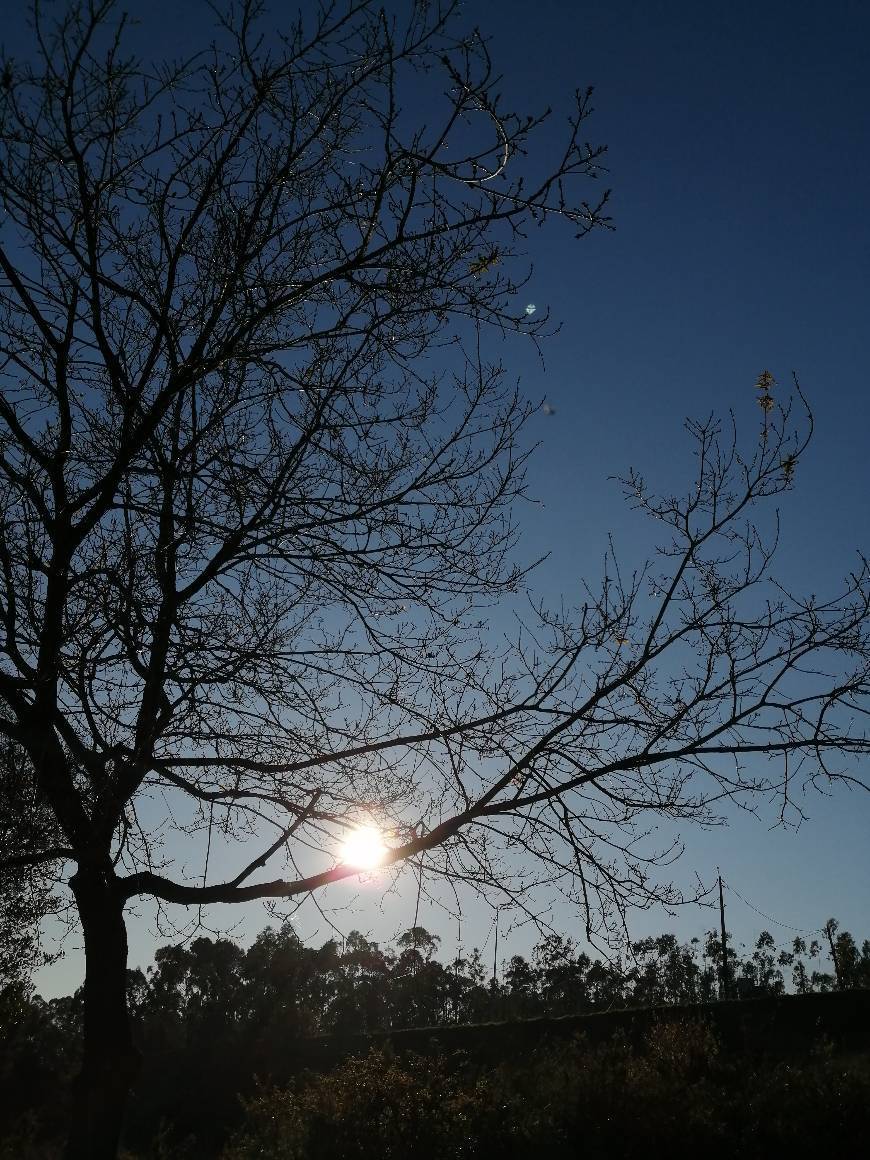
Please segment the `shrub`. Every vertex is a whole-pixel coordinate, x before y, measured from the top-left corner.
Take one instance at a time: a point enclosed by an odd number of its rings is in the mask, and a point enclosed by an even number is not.
[[[579,1037],[567,1043],[543,1045],[522,1062],[506,1062],[495,1068],[474,1067],[464,1056],[398,1057],[380,1050],[344,1062],[329,1075],[305,1078],[287,1089],[262,1090],[246,1106],[246,1125],[223,1152],[223,1160],[321,1160],[454,1160],[491,1155],[503,1160],[526,1159],[534,1148],[552,1160],[681,1156],[693,1149],[752,1158],[787,1148],[791,1159],[816,1153],[818,1144],[850,1144],[866,1139],[870,1101],[870,1071],[820,1055],[801,1067],[750,1063],[739,1057],[725,1058],[711,1029],[697,1022],[653,1026],[638,1049],[622,1038],[595,1048]]]

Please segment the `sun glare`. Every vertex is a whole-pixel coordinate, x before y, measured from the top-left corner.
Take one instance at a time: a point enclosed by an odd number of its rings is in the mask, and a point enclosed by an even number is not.
[[[381,831],[376,826],[364,826],[350,832],[340,845],[340,857],[343,864],[362,869],[372,869],[380,865],[387,851]]]

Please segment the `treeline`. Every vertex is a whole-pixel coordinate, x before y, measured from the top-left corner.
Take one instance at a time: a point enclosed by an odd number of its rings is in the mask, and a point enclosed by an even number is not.
[[[147,1059],[130,1108],[129,1137],[138,1144],[152,1139],[164,1115],[180,1134],[192,1133],[213,1156],[240,1115],[237,1093],[249,1091],[253,1076],[284,1081],[298,1070],[294,1047],[313,1035],[363,1033],[404,1028],[576,1014],[622,1007],[706,1003],[722,996],[722,944],[714,932],[682,944],[671,933],[634,942],[622,959],[591,958],[568,937],[543,937],[528,958],[517,955],[501,963],[501,978],[493,979],[479,949],[451,961],[441,961],[438,937],[421,927],[411,928],[386,949],[353,931],[343,943],[333,939],[317,948],[304,945],[290,924],[264,930],[247,950],[228,939],[199,938],[185,946],[165,946],[156,952],[153,968],[128,972],[128,989],[135,1032]],[[0,1079],[6,1111],[0,1114],[0,1157],[3,1137],[29,1123],[39,1139],[59,1138],[64,1128],[69,1079],[78,1067],[82,993],[44,1001],[20,979],[0,988]],[[870,939],[860,945],[831,919],[819,941],[796,940],[781,948],[766,930],[743,956],[728,946],[726,994],[763,995],[870,987]]]
[[[286,1032],[296,1035],[363,1033],[401,1028],[573,1014],[623,1007],[705,1003],[723,998],[870,988],[870,939],[859,944],[831,918],[819,940],[794,939],[784,947],[763,930],[750,950],[741,955],[727,939],[727,967],[723,981],[721,940],[715,932],[683,944],[672,933],[633,942],[626,955],[611,960],[589,957],[571,938],[554,935],[541,938],[528,959],[517,954],[499,964],[500,977],[491,977],[492,966],[477,947],[468,955],[445,962],[439,954],[440,939],[422,927],[411,928],[386,949],[354,930],[343,943],[333,939],[316,948],[304,946],[292,926],[264,930],[246,952],[229,940],[201,938],[186,947],[165,947],[157,952],[153,970],[130,972],[131,1005],[137,1025],[150,1042],[169,1046],[191,1028],[214,1017],[219,1021],[262,1026],[278,1018]]]
[[[316,948],[304,945],[291,925],[263,930],[247,951],[228,939],[201,937],[187,945],[158,948],[153,968],[128,971],[129,1005],[138,1036],[159,1049],[175,1047],[195,1033],[244,1026],[264,1028],[278,1022],[285,1037],[382,1031],[401,1028],[573,1014],[623,1007],[705,1003],[723,998],[870,988],[870,939],[859,947],[854,937],[830,919],[820,940],[795,939],[782,948],[768,931],[762,931],[751,949],[741,956],[727,937],[727,970],[723,979],[721,941],[715,931],[682,944],[672,933],[633,942],[626,955],[610,960],[589,957],[571,938],[552,934],[541,939],[528,958],[517,955],[501,962],[501,978],[490,977],[480,949],[445,963],[439,956],[440,939],[422,927],[412,927],[386,949],[354,930],[343,942],[333,939]],[[82,993],[45,1002],[20,982],[7,987],[4,1001],[7,1016],[25,1004],[44,1026],[53,1026],[68,1042],[76,1039]]]

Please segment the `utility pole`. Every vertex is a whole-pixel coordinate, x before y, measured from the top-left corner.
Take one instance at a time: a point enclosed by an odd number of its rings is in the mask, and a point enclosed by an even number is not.
[[[490,1018],[497,1018],[499,1015],[497,1008],[500,1004],[497,999],[498,978],[497,974],[499,926],[500,912],[498,907],[496,907],[495,922],[495,935],[492,978],[491,983],[491,1011]]]
[[[718,876],[721,941],[720,988],[720,999],[728,998],[730,993],[727,957],[727,937],[725,923],[725,917],[723,887],[721,875],[721,871],[717,868]]]
[[[499,909],[496,907],[495,930],[495,939],[493,965],[493,975],[492,980],[494,989],[497,982],[497,959],[498,949],[499,927]]]
[[[461,917],[461,910],[458,917],[457,954],[455,965],[455,977],[454,992],[455,996],[454,1017],[456,1023],[460,1023],[460,1000],[461,996],[460,975],[460,970],[462,962]]]

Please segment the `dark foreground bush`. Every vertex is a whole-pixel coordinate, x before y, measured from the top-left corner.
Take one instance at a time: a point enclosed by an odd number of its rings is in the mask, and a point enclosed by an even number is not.
[[[711,1031],[700,1023],[660,1025],[652,1030],[639,1050],[622,1041],[592,1048],[580,1038],[567,1044],[543,1045],[525,1061],[507,1061],[495,1070],[473,1067],[465,1057],[397,1057],[376,1049],[364,1058],[349,1059],[330,1074],[301,1081],[286,1089],[263,1090],[246,1105],[246,1124],[224,1151],[223,1160],[416,1160],[493,1156],[506,1160],[536,1153],[548,1159],[683,1156],[693,1149],[738,1157],[817,1156],[821,1147],[864,1144],[870,1124],[870,1069],[860,1062],[842,1063],[822,1051],[799,1065],[753,1063],[723,1056]]]
[[[498,1068],[478,1063],[463,1054],[397,1055],[386,1049],[346,1060],[327,1075],[307,1075],[286,1088],[263,1088],[246,1104],[243,1126],[223,1149],[203,1137],[182,1141],[167,1123],[149,1148],[124,1153],[124,1160],[262,1160],[488,1160],[581,1160],[653,1160],[698,1155],[713,1160],[721,1156],[746,1160],[784,1156],[790,1160],[834,1154],[866,1154],[870,1120],[870,1054],[839,1060],[822,1047],[803,1060],[784,1062],[726,1052],[705,1024],[666,1022],[653,1027],[638,1047],[623,1038],[593,1046],[581,1036],[569,1041],[544,1043],[521,1059],[505,1060]],[[0,1149],[0,1160],[57,1160],[63,1151],[58,1140],[27,1110],[7,1127]]]

